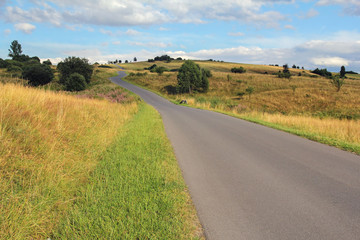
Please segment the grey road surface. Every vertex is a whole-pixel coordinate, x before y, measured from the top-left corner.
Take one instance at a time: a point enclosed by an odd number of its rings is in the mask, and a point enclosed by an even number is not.
[[[120,76],[110,79],[115,83],[120,85],[135,93],[158,110],[162,116],[167,134],[171,142],[203,227],[207,239],[256,240],[309,239],[340,240],[353,240],[360,239],[360,157],[353,154],[282,132],[217,113],[175,105],[155,94],[120,80],[125,73],[120,71]]]

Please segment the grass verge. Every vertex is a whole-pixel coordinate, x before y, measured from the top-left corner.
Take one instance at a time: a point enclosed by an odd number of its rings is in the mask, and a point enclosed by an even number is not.
[[[122,133],[104,155],[102,160],[93,173],[88,186],[85,192],[79,192],[79,195],[67,217],[63,219],[58,230],[51,238],[58,239],[200,239],[202,231],[185,185],[171,146],[166,136],[160,116],[153,108],[148,105],[143,104],[135,117],[126,127],[126,131]]]

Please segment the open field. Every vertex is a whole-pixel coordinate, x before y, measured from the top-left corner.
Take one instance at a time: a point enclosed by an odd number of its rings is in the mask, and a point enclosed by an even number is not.
[[[125,78],[129,81],[160,93],[164,96],[177,102],[183,99],[187,99],[189,105],[196,107],[230,113],[245,118],[256,117],[257,121],[270,121],[270,116],[274,115],[278,119],[292,119],[288,127],[294,128],[298,126],[305,136],[307,131],[320,136],[342,142],[342,148],[360,153],[360,133],[359,129],[360,109],[360,81],[352,78],[345,79],[345,83],[339,92],[330,84],[330,80],[316,75],[307,70],[295,69],[290,69],[292,75],[291,79],[280,78],[275,75],[282,67],[202,61],[197,61],[201,68],[211,69],[213,77],[209,78],[210,85],[208,93],[184,94],[180,95],[176,94],[177,72],[165,72],[161,75],[144,70],[139,70],[154,64],[145,62],[139,63],[121,64],[132,75]],[[164,62],[154,62],[159,66],[163,66],[171,70],[178,69],[183,61],[174,61],[168,64]],[[231,68],[243,66],[248,72],[240,74],[231,73]],[[249,87],[254,87],[254,92],[250,95],[245,91]],[[322,141],[330,144],[340,146],[329,141]],[[276,122],[280,125],[286,124],[283,122]],[[323,126],[331,126],[319,128],[319,124]],[[355,147],[348,148],[352,143]],[[307,120],[299,120],[299,117]]]

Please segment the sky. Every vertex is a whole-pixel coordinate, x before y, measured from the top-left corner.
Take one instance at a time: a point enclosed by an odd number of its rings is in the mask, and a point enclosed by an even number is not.
[[[180,57],[187,59],[210,59],[242,63],[292,65],[303,66],[307,69],[324,68],[337,72],[342,65],[348,70],[360,72],[360,0],[151,0],[27,0],[0,0],[0,58],[8,58],[10,43],[15,39],[22,45],[23,53],[30,56],[37,56],[43,60],[49,59],[55,64],[70,56],[85,57],[91,62],[105,63],[110,60],[132,61],[135,56],[139,62],[165,54],[175,58]]]

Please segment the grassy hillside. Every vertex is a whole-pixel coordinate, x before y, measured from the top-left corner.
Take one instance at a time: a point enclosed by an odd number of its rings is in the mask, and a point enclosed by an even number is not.
[[[0,239],[23,239],[44,237],[57,223],[67,210],[69,206],[76,198],[76,194],[79,189],[87,180],[88,175],[96,165],[100,156],[113,140],[122,126],[137,110],[136,102],[126,105],[114,104],[104,101],[85,99],[81,99],[63,94],[28,88],[10,84],[4,85],[0,84],[0,135],[1,139],[0,152]]]
[[[276,77],[276,73],[282,71],[282,67],[206,61],[197,61],[200,67],[210,69],[213,76],[209,79],[210,85],[208,93],[185,94],[181,95],[175,94],[175,87],[177,83],[177,71],[184,61],[172,61],[171,63],[161,62],[150,63],[146,62],[121,64],[130,74],[127,80],[160,93],[165,96],[176,101],[186,99],[191,106],[233,114],[252,121],[272,123],[273,126],[282,126],[295,131],[300,135],[346,149],[360,153],[360,81],[353,76],[347,78],[339,93],[331,84],[330,80],[311,73],[309,70],[289,69],[292,75],[290,79]],[[163,66],[169,70],[161,75],[143,69],[154,64]],[[247,71],[241,74],[231,73],[231,68],[243,66]],[[250,95],[245,90],[251,86],[255,91]]]

